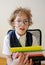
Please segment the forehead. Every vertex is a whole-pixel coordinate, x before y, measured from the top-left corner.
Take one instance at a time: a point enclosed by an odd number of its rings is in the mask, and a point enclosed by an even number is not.
[[[27,14],[24,12],[19,12],[16,17],[17,19],[17,17],[20,18],[28,18]]]

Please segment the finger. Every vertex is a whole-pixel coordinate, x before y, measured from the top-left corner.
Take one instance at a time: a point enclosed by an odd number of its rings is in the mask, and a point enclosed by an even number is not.
[[[19,53],[18,52],[14,54],[14,58],[18,58],[19,57]]]
[[[22,62],[23,63],[25,58],[24,53],[21,53],[19,57],[21,63]]]
[[[29,61],[28,60],[25,64],[25,65],[29,65]]]
[[[21,60],[23,54],[21,52],[19,55],[19,59]]]
[[[30,61],[30,65],[34,64],[33,63],[31,58]]]
[[[26,55],[25,58],[24,63],[26,63],[28,59],[28,55]]]

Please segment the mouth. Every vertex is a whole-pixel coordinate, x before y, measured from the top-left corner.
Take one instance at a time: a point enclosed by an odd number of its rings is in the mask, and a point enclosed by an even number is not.
[[[24,28],[20,28],[21,31],[22,29],[22,31],[26,29]]]

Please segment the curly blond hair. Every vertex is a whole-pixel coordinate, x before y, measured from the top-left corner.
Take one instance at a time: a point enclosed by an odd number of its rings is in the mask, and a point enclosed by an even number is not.
[[[27,16],[30,23],[29,25],[33,24],[32,23],[32,17],[31,10],[28,10],[30,9],[19,7],[21,8],[17,8],[12,14],[9,20],[10,25],[12,25],[12,21],[13,23],[17,15],[21,12],[21,13],[24,12]]]

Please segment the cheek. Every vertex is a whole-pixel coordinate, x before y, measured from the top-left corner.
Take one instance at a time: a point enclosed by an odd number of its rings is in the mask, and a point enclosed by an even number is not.
[[[24,27],[27,29],[30,27],[28,25]]]
[[[18,23],[15,22],[15,27],[18,27],[19,26]]]

